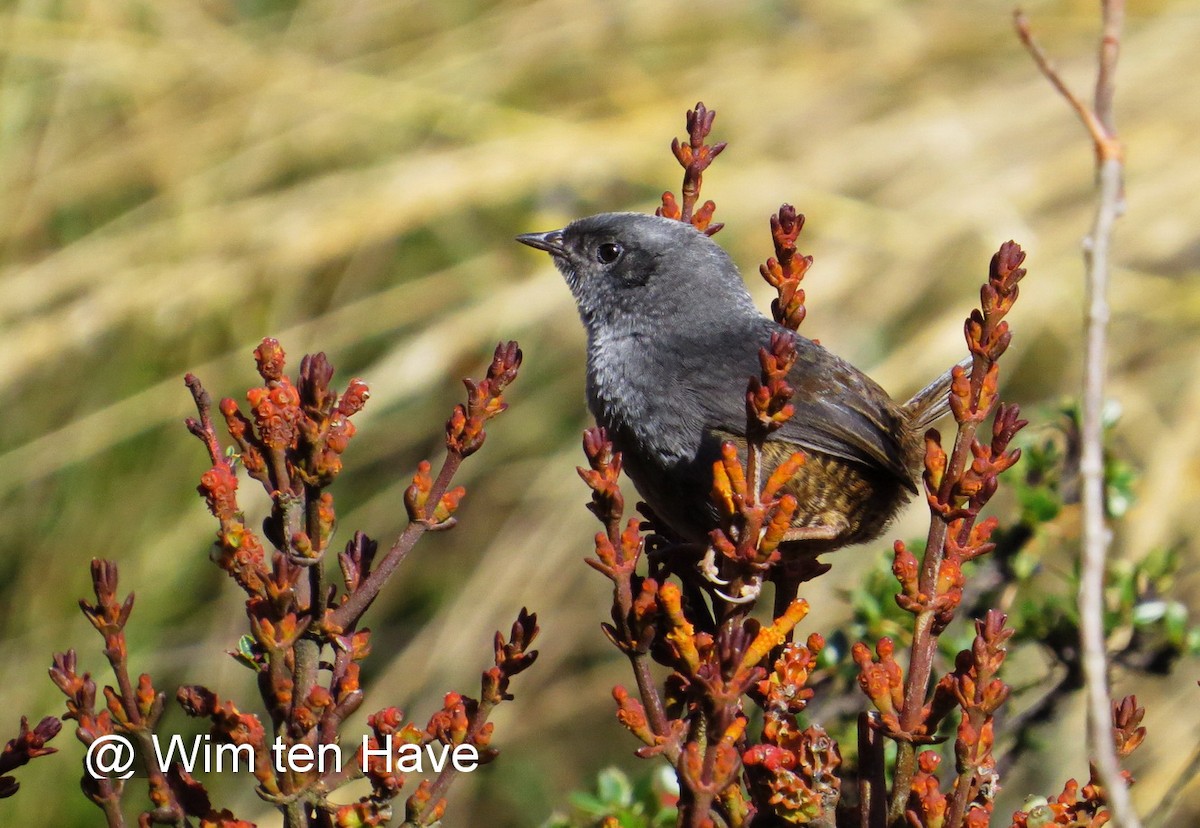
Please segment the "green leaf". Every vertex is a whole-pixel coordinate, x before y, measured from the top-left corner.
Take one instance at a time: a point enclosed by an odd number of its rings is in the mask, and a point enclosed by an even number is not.
[[[1021,488],[1018,493],[1024,522],[1032,524],[1045,523],[1051,521],[1057,517],[1061,510],[1061,499],[1056,491],[1047,486]]]
[[[610,767],[600,771],[597,780],[597,792],[601,801],[610,805],[628,806],[633,803],[633,786],[628,777],[624,772],[617,768]]]
[[[1177,645],[1182,645],[1186,638],[1188,630],[1188,613],[1185,605],[1177,601],[1172,601],[1167,603],[1163,618],[1165,632],[1169,641]]]
[[[230,652],[237,662],[257,672],[259,669],[259,664],[255,650],[255,640],[251,634],[245,634],[238,639],[237,650]]]
[[[1138,626],[1148,626],[1161,620],[1166,616],[1168,604],[1164,600],[1142,602],[1135,606],[1132,615],[1133,623]]]

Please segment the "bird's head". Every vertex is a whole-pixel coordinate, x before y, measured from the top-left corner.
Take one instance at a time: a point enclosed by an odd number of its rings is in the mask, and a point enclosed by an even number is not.
[[[687,325],[702,325],[719,314],[756,312],[740,275],[725,251],[689,223],[637,213],[606,213],[580,219],[560,230],[518,236],[517,241],[550,253],[573,293],[585,325],[593,333],[606,324],[640,328],[661,323],[668,318],[682,318]]]

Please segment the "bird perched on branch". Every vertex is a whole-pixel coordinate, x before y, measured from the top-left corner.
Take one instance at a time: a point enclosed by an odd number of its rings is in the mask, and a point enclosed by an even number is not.
[[[786,379],[793,388],[795,413],[763,444],[764,475],[799,449],[809,458],[784,486],[800,503],[784,545],[813,555],[875,538],[917,488],[925,430],[948,410],[949,371],[903,404],[895,401],[873,380],[818,344],[766,318],[755,307],[738,270],[723,249],[688,223],[644,214],[610,213],[583,218],[560,230],[517,236],[520,242],[549,253],[571,289],[587,334],[587,394],[590,410],[624,457],[624,468],[655,515],[683,539],[702,543],[719,520],[711,496],[714,464],[724,441],[732,441],[744,452],[746,440],[745,391],[748,379],[759,372],[759,351],[779,332],[795,338],[797,358]]]

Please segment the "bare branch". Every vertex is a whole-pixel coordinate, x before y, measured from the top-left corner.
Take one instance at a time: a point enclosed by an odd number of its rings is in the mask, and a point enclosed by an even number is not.
[[[1104,0],[1102,12],[1103,16],[1103,30],[1099,51],[1097,80],[1095,94],[1095,112],[1098,119],[1104,127],[1107,134],[1115,138],[1116,134],[1114,109],[1115,87],[1115,74],[1120,48],[1120,40],[1124,19],[1124,0]]]
[[[1079,600],[1089,728],[1095,766],[1113,813],[1113,824],[1119,828],[1140,828],[1115,752],[1111,700],[1108,693],[1106,646],[1103,621],[1103,591],[1110,534],[1105,515],[1102,411],[1104,402],[1107,346],[1109,259],[1113,225],[1123,211],[1123,151],[1116,133],[1114,112],[1115,78],[1124,14],[1124,0],[1103,0],[1103,24],[1094,101],[1090,108],[1066,85],[1033,37],[1029,22],[1019,9],[1013,14],[1016,30],[1038,67],[1078,115],[1092,138],[1097,159],[1099,194],[1095,218],[1084,243],[1086,303],[1081,465],[1083,520],[1083,558]]]
[[[1019,38],[1029,52],[1037,67],[1078,116],[1092,138],[1096,149],[1098,162],[1109,157],[1121,158],[1120,146],[1112,126],[1112,101],[1115,88],[1114,83],[1115,67],[1119,41],[1119,27],[1123,14],[1109,15],[1108,8],[1115,5],[1124,6],[1122,0],[1105,0],[1105,33],[1101,48],[1101,68],[1098,75],[1097,90],[1097,107],[1089,107],[1066,83],[1034,37],[1028,18],[1019,8],[1014,11],[1014,25]],[[1116,34],[1110,31],[1109,17],[1116,19],[1118,30]],[[1112,45],[1108,47],[1109,37],[1113,38]]]

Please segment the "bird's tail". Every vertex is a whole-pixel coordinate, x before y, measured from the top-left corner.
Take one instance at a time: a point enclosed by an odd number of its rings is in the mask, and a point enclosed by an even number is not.
[[[939,419],[950,412],[949,394],[952,377],[951,368],[914,395],[903,407],[911,414],[912,428],[919,433],[923,433]],[[972,365],[972,358],[969,357],[957,364],[969,371]]]

